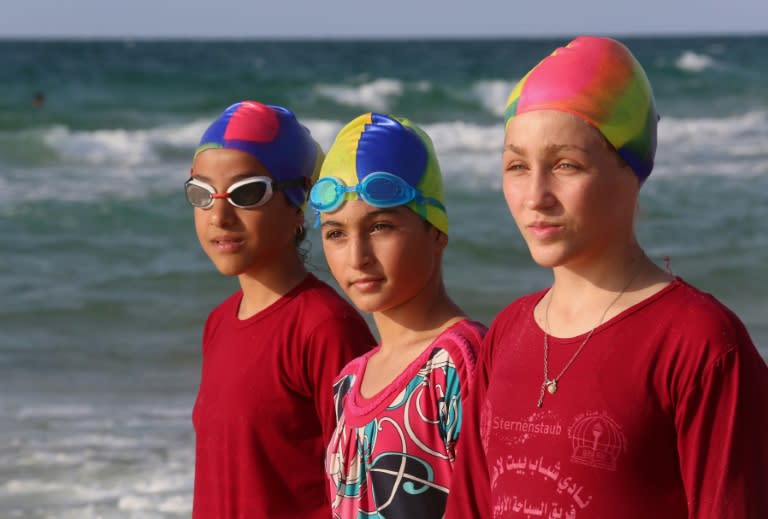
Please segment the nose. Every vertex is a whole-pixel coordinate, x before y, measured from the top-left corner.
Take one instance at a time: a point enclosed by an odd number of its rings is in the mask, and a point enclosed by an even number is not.
[[[359,233],[356,233],[349,237],[349,263],[352,268],[359,270],[370,264],[372,259],[372,254],[371,245],[366,236]]]
[[[235,207],[233,206],[225,199],[217,197],[218,198],[214,198],[214,202],[211,208],[206,210],[208,217],[209,224],[220,227],[226,227],[236,220]]]
[[[530,175],[526,193],[525,204],[528,209],[537,210],[551,207],[556,201],[551,189],[551,183],[552,179],[546,170],[536,169]]]

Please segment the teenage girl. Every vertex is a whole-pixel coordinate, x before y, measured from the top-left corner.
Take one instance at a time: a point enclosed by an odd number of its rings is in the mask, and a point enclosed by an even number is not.
[[[442,518],[450,485],[456,444],[462,425],[462,409],[475,364],[475,352],[486,327],[469,319],[447,294],[442,277],[441,260],[448,241],[448,225],[440,169],[429,136],[407,120],[368,112],[342,128],[329,152],[318,180],[311,192],[310,203],[319,220],[325,257],[339,286],[361,311],[371,313],[381,339],[377,348],[351,362],[341,372],[333,388],[338,422],[327,450],[326,463],[334,518],[350,519],[362,517]]]
[[[305,236],[303,208],[307,191],[322,161],[322,151],[289,109],[244,100],[227,108],[204,133],[194,156],[191,174],[185,185],[187,199],[194,208],[195,228],[202,248],[222,275],[237,276],[241,288],[212,311],[204,328],[202,374],[193,416],[196,435],[196,453],[193,515],[194,519],[289,518],[326,518],[330,515],[322,457],[335,425],[331,390],[334,377],[350,359],[368,350],[375,342],[361,316],[330,287],[306,271],[298,246]]]
[[[524,76],[511,93],[505,113],[502,183],[505,200],[535,262],[553,273],[552,286],[517,299],[497,316],[486,338],[472,393],[447,515],[454,519],[517,518],[525,517],[657,519],[755,519],[768,517],[768,370],[740,319],[711,295],[703,292],[650,261],[637,240],[634,228],[639,192],[651,173],[655,155],[658,117],[650,83],[640,63],[622,43],[609,38],[584,36],[554,51]]]

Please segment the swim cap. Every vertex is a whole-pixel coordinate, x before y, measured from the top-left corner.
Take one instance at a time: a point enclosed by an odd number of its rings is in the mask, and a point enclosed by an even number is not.
[[[539,110],[556,110],[571,113],[598,129],[635,173],[641,183],[649,176],[653,167],[657,141],[657,114],[651,86],[643,68],[626,47],[615,40],[601,37],[581,36],[570,42],[567,46],[557,49],[527,73],[517,84],[509,96],[505,112],[505,128],[516,115]]]
[[[398,177],[420,192],[423,197],[432,198],[444,206],[443,184],[439,163],[431,140],[427,134],[408,119],[375,113],[367,113],[357,117],[340,130],[324,161],[319,177],[338,177],[348,186],[355,186],[364,180],[367,175],[377,172],[386,172]],[[445,210],[435,205],[414,201],[404,204],[442,232],[448,233],[448,219]]]
[[[309,130],[299,123],[293,112],[283,107],[263,104],[255,101],[243,101],[231,105],[218,116],[204,133],[196,150],[194,156],[208,149],[236,149],[252,155],[266,168],[276,181],[286,181],[303,177],[307,179],[306,186],[285,188],[284,193],[295,206],[302,207],[305,202],[308,188],[316,177],[323,159],[323,154],[321,149],[311,136]]]

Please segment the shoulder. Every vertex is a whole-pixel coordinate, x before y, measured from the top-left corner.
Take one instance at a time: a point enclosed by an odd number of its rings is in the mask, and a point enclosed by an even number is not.
[[[237,290],[216,306],[209,314],[206,320],[204,334],[206,336],[213,332],[224,324],[236,319],[237,310],[242,298],[242,290]]]
[[[294,298],[297,303],[318,321],[320,321],[330,318],[343,318],[350,317],[359,318],[360,316],[356,309],[336,292],[330,285],[310,273],[304,281],[299,286]]]
[[[370,337],[368,325],[357,310],[337,293],[332,287],[312,274],[308,274],[293,297],[293,307],[296,314],[294,318],[310,333],[316,332],[331,333],[335,330],[347,333],[361,333]]]
[[[746,342],[752,343],[743,323],[736,314],[712,295],[696,288],[677,277],[670,286],[663,292],[654,305],[649,305],[648,311],[655,316],[654,319],[665,324],[667,331],[666,335],[671,336],[683,342],[693,342],[697,344],[707,344],[725,351]]]
[[[210,311],[208,318],[210,319],[215,318],[221,318],[233,312],[229,311],[234,309],[236,311],[242,299],[242,290],[237,290],[222,301]]]
[[[429,355],[429,359],[423,369],[431,372],[433,376],[438,373],[451,379],[456,379],[461,386],[467,386],[474,377],[474,373],[481,345],[487,329],[482,323],[465,319],[456,323],[441,333],[432,344]]]
[[[440,334],[435,340],[432,345],[433,357],[441,352],[446,356],[452,360],[454,364],[466,364],[474,367],[479,350],[483,339],[487,331],[487,327],[480,322],[464,319],[451,326]]]
[[[502,309],[493,320],[486,341],[493,340],[495,336],[505,334],[509,329],[519,327],[520,323],[531,318],[534,309],[536,305],[546,293],[547,289],[539,291],[522,296],[517,299]]]
[[[678,394],[686,393],[689,389],[698,387],[711,377],[740,370],[742,365],[757,364],[764,368],[764,362],[760,362],[760,355],[753,343],[745,326],[735,313],[713,296],[690,285],[677,277],[669,286],[640,304],[638,310],[629,314],[626,322],[616,331],[631,336],[644,350],[647,358],[651,358],[659,375],[659,387],[673,390]]]

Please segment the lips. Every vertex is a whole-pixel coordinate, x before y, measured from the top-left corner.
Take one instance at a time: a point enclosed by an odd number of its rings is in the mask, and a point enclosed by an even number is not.
[[[552,237],[559,232],[563,227],[562,225],[549,222],[539,221],[530,224],[527,226],[530,232],[536,237],[540,239],[547,239]]]
[[[213,247],[222,252],[232,252],[238,250],[243,245],[244,241],[240,238],[228,236],[221,236],[210,239],[210,243],[214,246]]]
[[[383,278],[373,277],[362,277],[354,280],[349,283],[350,287],[354,288],[361,292],[369,292],[377,290],[383,281]]]

